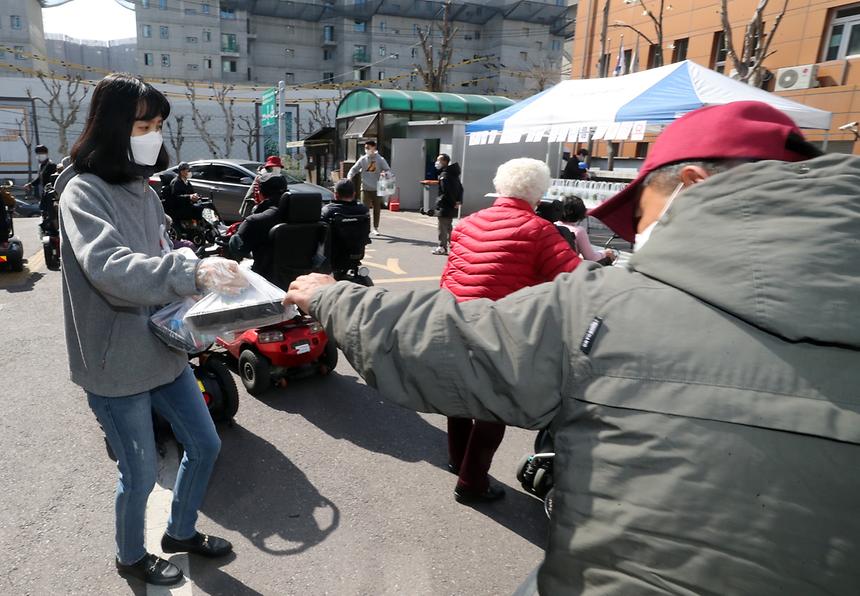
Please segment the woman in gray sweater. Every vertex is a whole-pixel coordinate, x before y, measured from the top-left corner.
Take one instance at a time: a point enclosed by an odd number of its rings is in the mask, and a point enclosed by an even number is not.
[[[113,74],[100,81],[94,92],[84,130],[71,152],[74,167],[65,170],[57,185],[60,195],[65,330],[71,379],[86,391],[89,404],[104,429],[108,442],[118,459],[119,477],[116,494],[116,563],[119,574],[159,585],[172,585],[183,579],[177,566],[146,551],[144,541],[144,518],[147,499],[155,483],[157,467],[151,408],[166,418],[185,449],[175,484],[171,513],[161,546],[164,552],[192,552],[211,557],[225,555],[233,549],[228,541],[196,532],[197,515],[221,444],[185,354],[165,346],[148,330],[148,319],[158,306],[205,290],[238,288],[247,283],[235,263],[222,259],[188,259],[170,250],[165,216],[156,193],[148,186],[147,177],[168,165],[168,156],[162,144],[161,128],[171,109],[165,95],[133,75]]]

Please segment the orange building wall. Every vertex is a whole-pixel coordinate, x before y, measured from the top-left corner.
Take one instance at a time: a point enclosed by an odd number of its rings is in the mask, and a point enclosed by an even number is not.
[[[857,4],[849,1],[789,0],[787,9],[770,46],[771,56],[764,61],[765,67],[774,73],[781,67],[818,64],[819,88],[778,93],[804,104],[833,112],[833,128],[829,133],[829,141],[854,141],[853,133],[838,130],[839,125],[860,120],[860,58],[822,62],[823,47],[827,40],[832,9]],[[664,39],[664,64],[672,62],[672,50],[667,47],[677,39],[689,38],[687,58],[705,66],[711,67],[715,33],[722,29],[719,11],[720,2],[712,0],[667,0],[663,19]],[[572,79],[597,77],[600,54],[600,36],[603,19],[602,12],[605,0],[582,0],[578,3],[576,27],[572,53]],[[636,27],[652,39],[656,38],[653,22],[643,14],[642,6],[636,2],[626,6],[622,0],[610,0],[609,25],[620,22]],[[735,49],[740,55],[745,27],[759,0],[729,0],[728,12],[733,31]],[[607,36],[607,52],[611,53],[610,72],[615,66],[622,37],[625,50],[635,46],[638,35],[629,29],[609,26]],[[763,19],[767,33],[783,5],[783,0],[770,0]],[[640,69],[646,68],[648,48],[647,43],[640,39]],[[805,131],[809,140],[818,141],[824,140],[824,131]],[[659,1],[645,0],[646,6],[653,11],[658,11]],[[625,143],[622,154],[630,154],[632,143]],[[732,60],[727,59],[726,72],[733,68]],[[860,152],[860,143],[854,142],[854,153]]]

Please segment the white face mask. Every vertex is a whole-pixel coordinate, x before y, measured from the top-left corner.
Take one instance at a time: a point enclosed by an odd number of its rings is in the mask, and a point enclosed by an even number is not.
[[[437,170],[441,171],[444,167],[444,166],[443,162],[439,161],[436,161],[434,165]]]
[[[281,173],[282,169],[283,168],[277,167],[272,167],[271,172],[272,173],[277,175]]]
[[[656,226],[668,210],[672,203],[684,187],[683,183],[680,182],[669,198],[661,211],[659,216],[641,232],[636,234],[635,237],[633,251],[634,253],[641,249],[649,240]]]
[[[155,164],[163,144],[163,138],[161,132],[157,131],[153,131],[140,136],[132,136],[130,140],[131,150],[133,161],[139,165],[148,166],[156,165]]]
[[[37,161],[41,163],[47,161],[48,157],[46,154],[37,154]]]
[[[193,172],[189,171],[187,173],[187,178],[189,178],[189,179],[193,177]]]
[[[375,150],[370,148],[366,148],[365,150],[365,154],[368,155],[373,155],[375,152]]]

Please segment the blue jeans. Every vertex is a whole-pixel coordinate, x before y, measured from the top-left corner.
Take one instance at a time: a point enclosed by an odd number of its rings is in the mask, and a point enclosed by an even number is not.
[[[188,539],[196,534],[195,523],[221,443],[192,370],[188,366],[175,381],[143,393],[122,397],[104,397],[87,392],[89,404],[104,429],[107,440],[116,456],[119,475],[115,501],[117,557],[122,564],[133,564],[145,556],[145,513],[148,497],[156,482],[157,456],[151,412],[153,408],[170,423],[175,435],[185,450],[176,478],[167,533],[176,539]]]

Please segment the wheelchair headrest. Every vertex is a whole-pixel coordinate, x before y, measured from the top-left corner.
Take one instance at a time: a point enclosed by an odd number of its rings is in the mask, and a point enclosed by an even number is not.
[[[322,208],[322,197],[320,193],[308,193],[286,192],[281,196],[278,208],[281,221],[294,224],[319,222]]]

